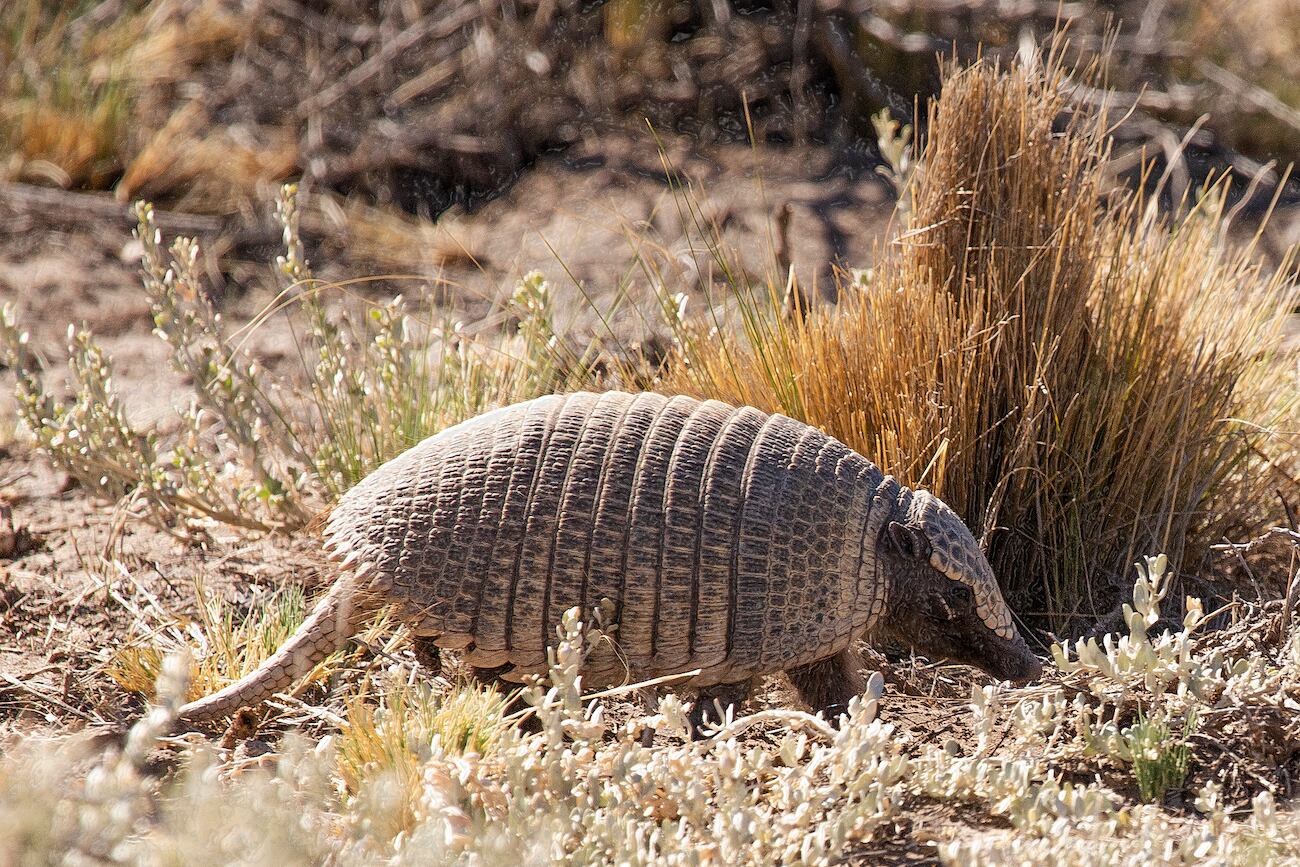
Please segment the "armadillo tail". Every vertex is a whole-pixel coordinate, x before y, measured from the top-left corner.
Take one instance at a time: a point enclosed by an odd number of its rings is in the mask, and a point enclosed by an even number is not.
[[[234,683],[213,694],[189,703],[180,708],[177,721],[181,726],[227,717],[244,707],[257,705],[307,674],[330,654],[342,648],[348,639],[354,634],[369,612],[351,581],[340,579],[321,600],[296,632],[260,667]]]

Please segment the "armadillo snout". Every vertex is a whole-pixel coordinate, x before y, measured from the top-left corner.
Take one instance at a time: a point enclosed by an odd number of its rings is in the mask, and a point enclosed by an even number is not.
[[[880,632],[918,653],[935,660],[949,660],[976,666],[998,679],[1022,683],[1041,677],[1042,667],[1012,623],[1011,616],[987,562],[968,530],[945,505],[926,492],[916,492],[905,522],[891,524],[888,535],[893,542],[885,552],[885,567],[891,572],[889,604],[880,624]]]
[[[1032,653],[1024,641],[1018,637],[1013,641],[1005,643],[1005,648],[990,649],[978,665],[996,679],[1007,681],[1019,685],[1035,681],[1041,677],[1043,669],[1041,661]]]

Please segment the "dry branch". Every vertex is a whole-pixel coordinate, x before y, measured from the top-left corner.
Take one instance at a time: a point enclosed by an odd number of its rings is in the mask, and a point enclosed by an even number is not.
[[[136,220],[127,206],[109,194],[63,190],[15,182],[0,183],[0,207],[34,217],[44,223],[58,225],[75,225],[117,223],[127,228],[134,227]],[[159,227],[168,232],[198,235],[219,234],[231,228],[229,221],[219,217],[170,211],[156,211]]]

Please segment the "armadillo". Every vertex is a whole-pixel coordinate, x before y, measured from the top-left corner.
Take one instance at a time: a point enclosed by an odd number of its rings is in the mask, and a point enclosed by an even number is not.
[[[547,653],[565,610],[613,602],[614,642],[586,662],[583,684],[593,686],[682,674],[705,695],[729,695],[759,675],[787,671],[805,699],[820,709],[843,704],[861,684],[853,677],[852,644],[864,637],[893,639],[925,655],[971,663],[1002,679],[1025,681],[1039,676],[1040,664],[1017,632],[988,562],[969,530],[949,507],[927,491],[909,489],[837,439],[788,416],[683,396],[585,392],[546,396],[493,411],[446,429],[380,466],[337,501],[324,527],[324,549],[339,563],[340,577],[295,634],[257,670],[226,688],[181,708],[182,722],[226,716],[284,689],[344,643],[381,606],[390,604],[420,642],[458,650],[467,665],[514,683],[547,671]]]

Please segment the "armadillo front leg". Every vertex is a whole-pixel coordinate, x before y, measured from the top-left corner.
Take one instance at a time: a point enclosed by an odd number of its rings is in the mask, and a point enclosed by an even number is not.
[[[718,684],[700,688],[694,705],[689,715],[693,740],[698,740],[706,736],[705,727],[720,724],[728,707],[735,707],[737,711],[750,694],[752,678],[737,682]]]
[[[815,712],[820,712],[833,723],[841,714],[847,713],[849,701],[867,690],[867,683],[860,673],[862,662],[855,652],[850,649],[845,650],[819,661],[788,670],[787,675],[802,699]]]

